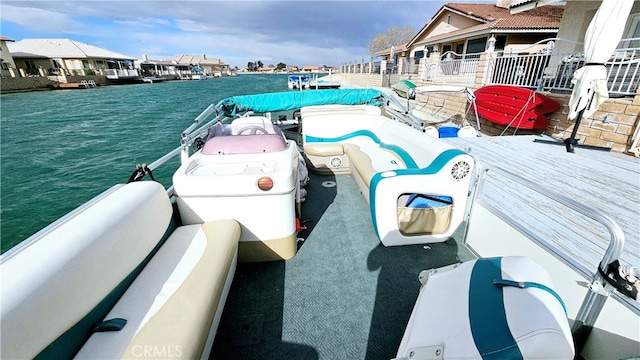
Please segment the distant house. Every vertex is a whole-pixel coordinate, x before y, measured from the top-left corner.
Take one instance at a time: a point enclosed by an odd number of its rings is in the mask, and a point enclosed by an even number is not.
[[[175,57],[171,59],[175,64],[180,65],[190,65],[194,68],[200,68],[204,74],[212,76],[222,76],[222,74],[226,74],[230,71],[229,64],[225,63],[219,58],[209,58],[204,54],[200,55],[180,55]]]
[[[1,69],[0,73],[2,77],[9,77],[10,75],[9,69],[11,68],[16,69],[15,63],[6,43],[9,42],[14,42],[14,40],[0,35],[0,57]]]
[[[303,66],[302,71],[305,72],[320,72],[321,68],[318,66]]]
[[[133,66],[135,58],[105,49],[70,39],[25,39],[7,45],[17,68],[24,69],[27,75],[55,75],[59,74],[72,75],[92,75],[98,73],[104,75],[109,79],[114,80],[133,78],[140,76]]]
[[[260,68],[259,67],[258,72],[263,73],[275,73],[277,72],[277,68],[273,66],[269,66],[271,67],[266,67]]]

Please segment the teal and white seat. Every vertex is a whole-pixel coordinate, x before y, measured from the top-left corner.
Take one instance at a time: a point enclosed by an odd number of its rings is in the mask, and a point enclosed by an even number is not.
[[[421,278],[422,286],[397,353],[396,359],[574,359],[574,346],[563,302],[555,290],[550,276],[544,268],[527,257],[514,256],[512,257],[478,259],[430,271],[423,271]]]

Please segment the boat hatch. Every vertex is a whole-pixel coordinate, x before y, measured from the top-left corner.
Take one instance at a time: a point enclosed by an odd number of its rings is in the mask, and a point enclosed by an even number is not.
[[[256,123],[234,123],[230,124],[216,124],[210,131],[206,142],[202,150],[202,154],[209,155],[242,154],[279,152],[287,149],[287,142],[281,130],[270,123],[254,122]]]

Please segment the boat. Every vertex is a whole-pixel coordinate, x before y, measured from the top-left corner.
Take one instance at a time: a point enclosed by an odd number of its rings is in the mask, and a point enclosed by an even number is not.
[[[162,77],[160,77],[152,76],[142,77],[142,81],[148,83],[157,83],[162,82],[167,80],[166,78]]]
[[[415,99],[415,88],[417,87],[413,82],[409,80],[403,79],[391,85],[391,88],[400,96],[404,98],[411,99]]]
[[[287,85],[289,89],[298,89],[303,90],[301,89],[307,88],[308,90],[309,86],[310,76],[308,75],[294,74],[295,75],[290,75],[288,76]]]
[[[53,89],[87,89],[96,87],[97,85],[94,80],[82,80],[82,81],[74,83],[66,83],[56,82],[51,85]]]
[[[476,101],[474,106],[480,116],[492,122],[497,124],[519,129],[547,129],[549,124],[545,114],[552,113],[560,108],[560,104],[554,100],[533,90],[521,87],[509,85],[487,85],[475,91]]]
[[[1,358],[363,358],[427,359],[474,358],[627,358],[639,354],[638,268],[621,260],[625,234],[613,219],[568,197],[500,167],[480,163],[476,157],[444,140],[425,135],[423,124],[395,99],[374,88],[300,91],[227,97],[208,106],[180,135],[178,147],[148,164],[138,164],[128,181],[113,186],[2,255]],[[608,231],[610,243],[596,268],[589,268],[570,257],[565,247],[554,246],[556,236],[545,237],[522,220],[533,213],[526,206],[552,211],[551,198],[562,214],[575,210]],[[288,139],[278,125],[289,111],[300,124],[299,141]],[[572,238],[589,231],[589,226],[553,219]],[[174,174],[169,185],[154,181],[159,168]],[[517,186],[529,191],[526,196],[510,195]],[[494,183],[496,179],[506,180],[508,186]],[[497,207],[493,199],[505,202]]]
[[[333,81],[329,80],[319,79],[316,78],[309,81],[309,89],[337,89],[341,87],[341,83],[338,81]]]

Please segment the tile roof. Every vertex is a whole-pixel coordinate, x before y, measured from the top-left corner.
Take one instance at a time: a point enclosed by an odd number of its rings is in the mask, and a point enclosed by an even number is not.
[[[66,39],[23,39],[23,40],[7,44],[10,51],[13,57],[56,58],[73,58],[77,59],[84,58],[95,58],[125,60],[136,60],[135,58],[74,40]]]
[[[409,45],[434,43],[446,39],[463,38],[467,35],[474,35],[499,32],[526,31],[555,31],[559,29],[565,5],[554,5],[537,8],[515,14],[511,14],[510,10],[488,3],[446,3],[431,20],[412,40]],[[436,23],[437,19],[445,12],[456,13],[477,21],[477,24],[460,29],[423,38],[422,35],[430,25]]]
[[[191,64],[214,65],[228,65],[218,58],[207,58],[206,55],[180,55],[173,58],[178,64]]]
[[[493,24],[492,28],[499,29],[558,29],[564,9],[564,5],[551,5],[537,8],[515,14],[511,14],[509,9],[502,8],[490,3],[479,4],[467,3],[446,3],[443,7],[471,17],[478,18],[482,21]]]
[[[0,41],[9,41],[13,42],[14,40],[10,38],[3,36],[0,35]]]
[[[393,46],[394,53],[395,52],[402,52],[407,50],[408,48],[408,42],[406,42],[399,45],[397,45]],[[389,54],[390,56],[392,48],[390,47],[391,48],[384,49],[377,52],[374,55],[378,56],[383,55]]]

